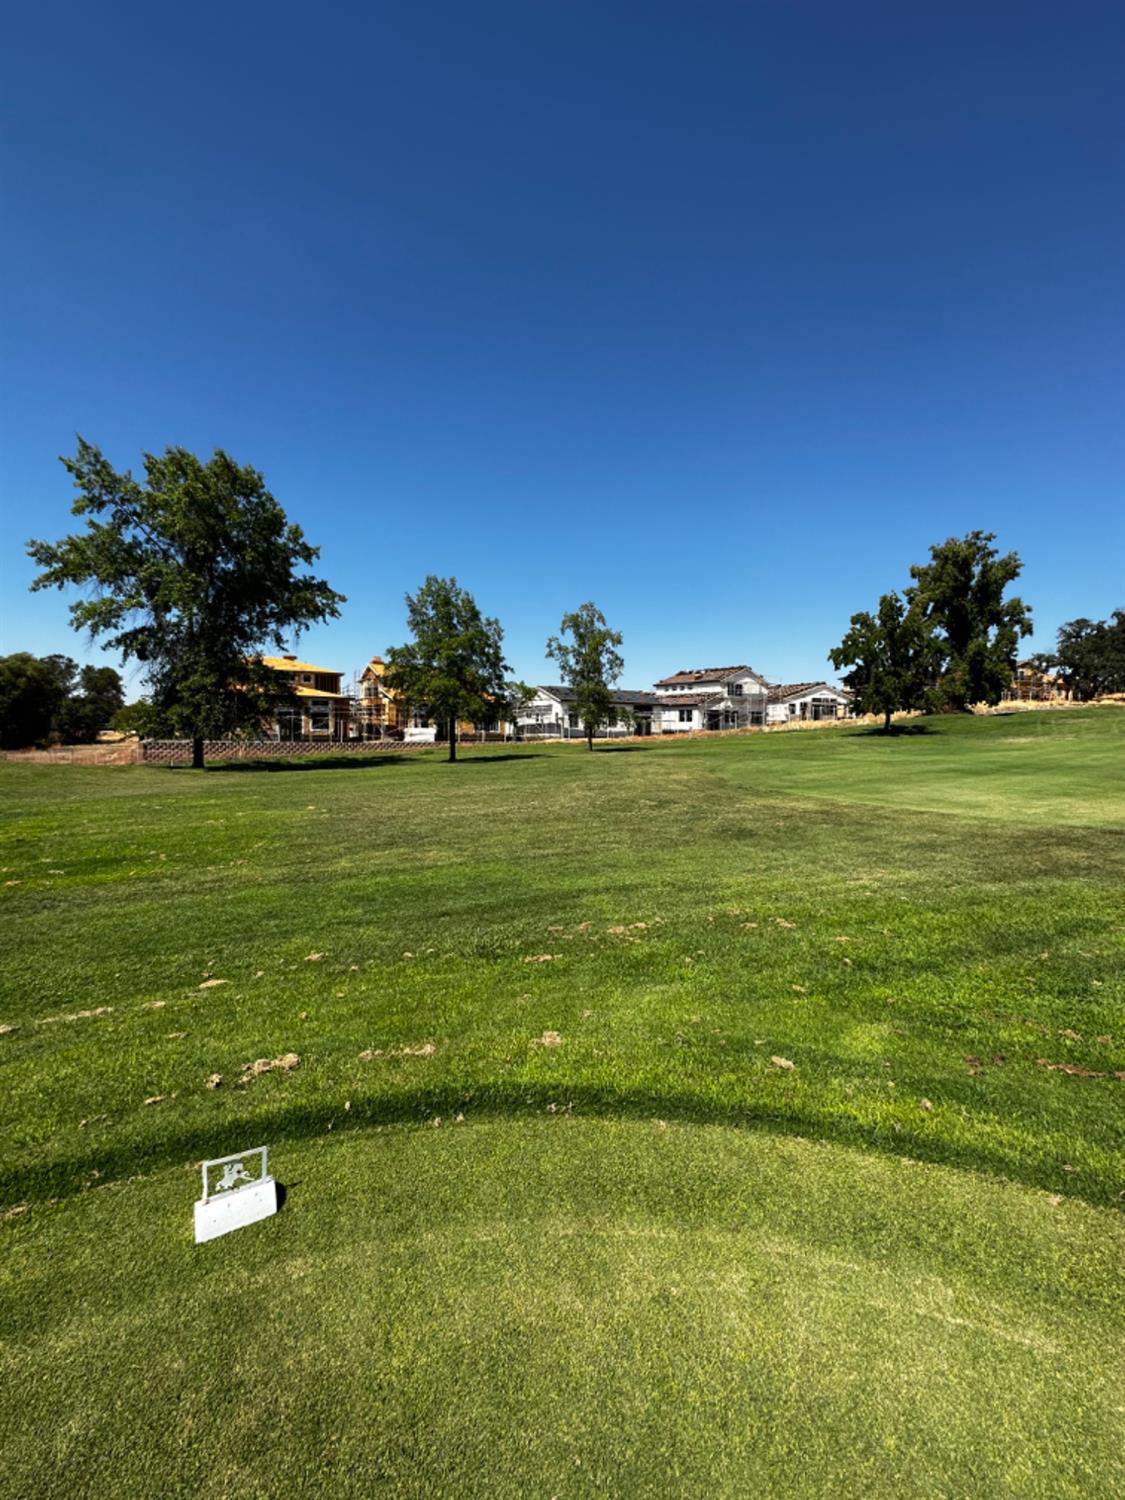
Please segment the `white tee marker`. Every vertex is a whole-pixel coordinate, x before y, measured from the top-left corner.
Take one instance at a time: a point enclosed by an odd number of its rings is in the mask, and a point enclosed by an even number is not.
[[[194,1204],[194,1237],[197,1244],[210,1240],[274,1214],[277,1210],[277,1184],[268,1171],[267,1147],[263,1146],[222,1158],[202,1162],[203,1196]],[[246,1162],[258,1162],[258,1173],[248,1171]]]

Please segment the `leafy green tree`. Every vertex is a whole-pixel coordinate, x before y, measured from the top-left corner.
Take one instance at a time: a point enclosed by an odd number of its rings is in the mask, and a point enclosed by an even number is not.
[[[1106,694],[1125,693],[1125,610],[1117,608],[1106,622],[1081,618],[1064,623],[1057,631],[1057,651],[1034,659],[1041,670],[1055,670],[1062,676],[1068,689],[1077,698],[1087,700]]]
[[[116,730],[144,738],[158,735],[160,726],[152,705],[148,700],[142,698],[117,710],[113,717],[112,726]]]
[[[1032,633],[1031,610],[1019,597],[1003,598],[1005,590],[1022,572],[1022,561],[1014,551],[1003,556],[991,545],[996,534],[976,531],[931,547],[931,563],[910,567],[915,584],[906,591],[909,604],[920,607],[942,650],[942,688],[948,705],[966,711],[974,702],[998,703],[1014,678],[1018,639]]]
[[[503,656],[501,627],[497,619],[483,617],[473,597],[453,579],[429,575],[415,595],[405,595],[412,641],[388,651],[385,678],[388,687],[414,708],[423,708],[448,730],[448,761],[456,761],[458,720],[481,722],[506,715],[516,685],[507,681],[508,665]]]
[[[583,725],[588,747],[592,752],[594,734],[599,727],[616,724],[622,711],[615,702],[611,685],[620,677],[624,664],[618,648],[623,643],[621,633],[608,628],[604,615],[592,602],[585,602],[576,610],[563,616],[560,626],[561,636],[548,638],[546,655],[558,662],[563,680],[574,692],[574,709]],[[568,643],[561,638],[569,635],[571,639]]]
[[[876,614],[862,612],[851,616],[850,628],[840,645],[828,654],[836,669],[851,668],[842,680],[854,693],[857,712],[884,715],[883,732],[889,732],[893,712],[933,708],[941,698],[935,682],[941,658],[939,646],[918,602],[906,603],[896,592],[882,595]]]
[[[20,749],[45,742],[66,699],[66,681],[57,664],[67,658],[38,658],[26,651],[0,657],[0,744],[6,749]]]
[[[206,463],[181,447],[144,455],[145,483],[115,471],[97,448],[80,440],[75,458],[62,460],[77,485],[73,514],[87,518],[86,529],[55,542],[32,541],[28,553],[42,569],[31,588],[84,586],[91,592],[70,606],[71,622],[142,665],[158,717],[174,732],[192,738],[194,768],[202,767],[205,738],[259,725],[285,695],[276,676],[257,659],[266,646],[282,651],[290,637],[312,624],[338,615],[343,598],[320,579],[300,570],[319,556],[266,488],[262,474],[217,450]]]
[[[76,688],[63,704],[56,718],[55,731],[62,742],[70,744],[92,743],[101,731],[111,726],[113,719],[124,703],[124,694],[120,674],[112,667],[85,666],[78,671]]]

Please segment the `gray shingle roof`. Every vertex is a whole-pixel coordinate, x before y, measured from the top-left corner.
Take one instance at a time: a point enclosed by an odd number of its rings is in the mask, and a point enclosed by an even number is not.
[[[647,691],[619,690],[612,690],[610,696],[613,703],[625,706],[651,706],[658,701],[655,693]],[[572,703],[577,695],[573,688],[562,686],[549,686],[539,685],[538,691],[551,695],[563,703]]]
[[[804,696],[818,690],[824,690],[840,696],[846,696],[843,690],[833,685],[823,681],[817,681],[793,684],[779,684],[771,685],[768,690],[768,701],[773,702],[780,702],[792,697]]]
[[[704,682],[728,680],[744,674],[749,674],[764,684],[764,680],[747,664],[683,670],[658,681],[656,687],[688,685]]]
[[[666,709],[675,709],[683,707],[696,707],[718,702],[727,698],[725,694],[719,691],[707,693],[678,693],[661,696],[659,700],[661,706]],[[738,701],[736,698],[728,701]]]

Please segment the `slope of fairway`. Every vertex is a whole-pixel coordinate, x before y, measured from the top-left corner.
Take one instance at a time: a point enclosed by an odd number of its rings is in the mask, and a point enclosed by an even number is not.
[[[1125,1158],[1125,712],[1104,710],[924,722],[888,739],[851,729],[599,750],[562,746],[475,753],[454,768],[425,753],[324,769],[0,767],[5,946],[0,954],[0,1296],[0,1494],[732,1494],[1112,1495],[1121,1489],[1121,1220]],[[198,1250],[189,1245],[197,1160],[266,1141],[290,1196],[278,1219]],[[246,1065],[291,1054],[296,1066],[254,1077]]]

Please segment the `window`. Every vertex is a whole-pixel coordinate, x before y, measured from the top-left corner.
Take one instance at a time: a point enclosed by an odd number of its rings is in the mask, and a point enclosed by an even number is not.
[[[569,727],[574,728],[579,728],[579,715],[573,712],[568,714],[568,719]]]
[[[735,682],[727,684],[727,692],[728,696],[739,696],[743,695],[743,684],[739,682]]]
[[[788,713],[791,715],[796,715],[799,706],[794,702],[790,702],[788,705]]]
[[[309,717],[310,733],[315,734],[329,734],[331,726],[331,708],[328,702],[321,700],[312,700],[309,705]]]
[[[679,708],[678,713],[679,723],[691,723],[693,719],[693,710],[690,708]]]

